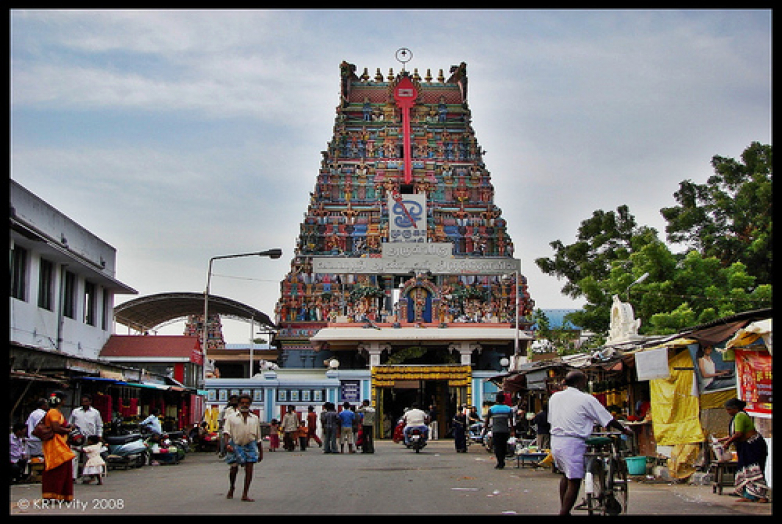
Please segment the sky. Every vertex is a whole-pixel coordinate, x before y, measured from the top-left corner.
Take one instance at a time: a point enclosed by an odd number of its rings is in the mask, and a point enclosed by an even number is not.
[[[472,123],[511,239],[537,309],[580,308],[584,303],[560,294],[564,282],[542,273],[533,260],[553,256],[551,241],[574,242],[580,223],[599,209],[609,211],[626,204],[639,224],[654,227],[665,241],[665,223],[659,209],[677,204],[673,196],[683,180],[706,183],[714,155],[737,158],[752,141],[771,144],[771,10],[47,10],[10,10],[10,177],[117,249],[116,278],[139,291],[139,295],[117,295],[115,305],[147,295],[169,292],[204,292],[211,257],[281,248],[282,259],[251,257],[214,261],[209,292],[248,304],[272,316],[317,176],[323,151],[332,137],[339,96],[339,65],[343,60],[374,73],[401,70],[394,53],[403,46],[414,54],[406,69],[436,73],[465,61]],[[247,343],[253,331],[248,323],[224,320],[226,342]],[[183,322],[160,328],[159,334],[182,334]]]

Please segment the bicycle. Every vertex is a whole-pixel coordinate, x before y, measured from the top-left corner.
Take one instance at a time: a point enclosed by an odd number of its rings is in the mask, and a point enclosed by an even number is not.
[[[621,433],[595,433],[585,441],[589,449],[585,455],[586,462],[584,483],[585,487],[585,496],[581,503],[575,509],[586,510],[589,516],[598,515],[618,515],[626,512],[628,503],[628,474],[627,467],[620,450]]]

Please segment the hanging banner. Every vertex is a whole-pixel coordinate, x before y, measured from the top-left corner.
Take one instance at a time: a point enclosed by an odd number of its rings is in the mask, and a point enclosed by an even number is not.
[[[639,381],[657,379],[666,379],[670,377],[670,372],[668,366],[668,347],[643,351],[636,353],[635,357],[637,378]]]
[[[753,350],[746,348],[735,348],[738,383],[738,397],[747,403],[745,410],[751,415],[770,418],[772,414],[772,392],[773,388],[772,373],[773,361],[771,356],[766,350]]]
[[[669,360],[669,379],[654,379],[650,381],[650,398],[654,435],[658,445],[670,445],[694,443],[703,441],[703,431],[699,419],[699,403],[698,396],[693,395],[693,385],[695,378],[692,368],[692,360],[689,351],[685,350],[671,356]]]

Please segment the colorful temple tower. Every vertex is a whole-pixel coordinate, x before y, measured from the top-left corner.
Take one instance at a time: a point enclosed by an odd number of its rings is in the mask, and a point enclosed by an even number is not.
[[[533,306],[500,209],[494,203],[494,188],[471,123],[466,64],[451,67],[447,80],[440,68],[438,78],[404,70],[410,50],[396,52],[403,69],[398,73],[356,74],[356,66],[345,62],[340,65],[340,95],[332,138],[322,156],[321,165],[300,230],[290,271],[281,283],[281,296],[275,309],[280,368],[323,368],[338,361],[339,370],[362,370],[371,372],[371,395],[380,411],[397,411],[413,397],[425,404],[436,402],[441,406],[472,401],[471,386],[475,370],[499,371],[499,360],[525,354],[531,337],[527,331]]]

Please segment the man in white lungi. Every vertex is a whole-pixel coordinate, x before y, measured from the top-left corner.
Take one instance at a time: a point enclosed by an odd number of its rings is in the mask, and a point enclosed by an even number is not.
[[[560,482],[560,515],[569,515],[578,495],[585,468],[586,439],[591,435],[593,426],[597,424],[609,428],[614,428],[628,435],[632,435],[633,431],[623,426],[606,410],[595,397],[582,391],[587,386],[587,376],[579,371],[570,371],[565,378],[566,389],[553,394],[549,400],[548,419],[551,426],[551,452],[558,468],[564,475]]]

